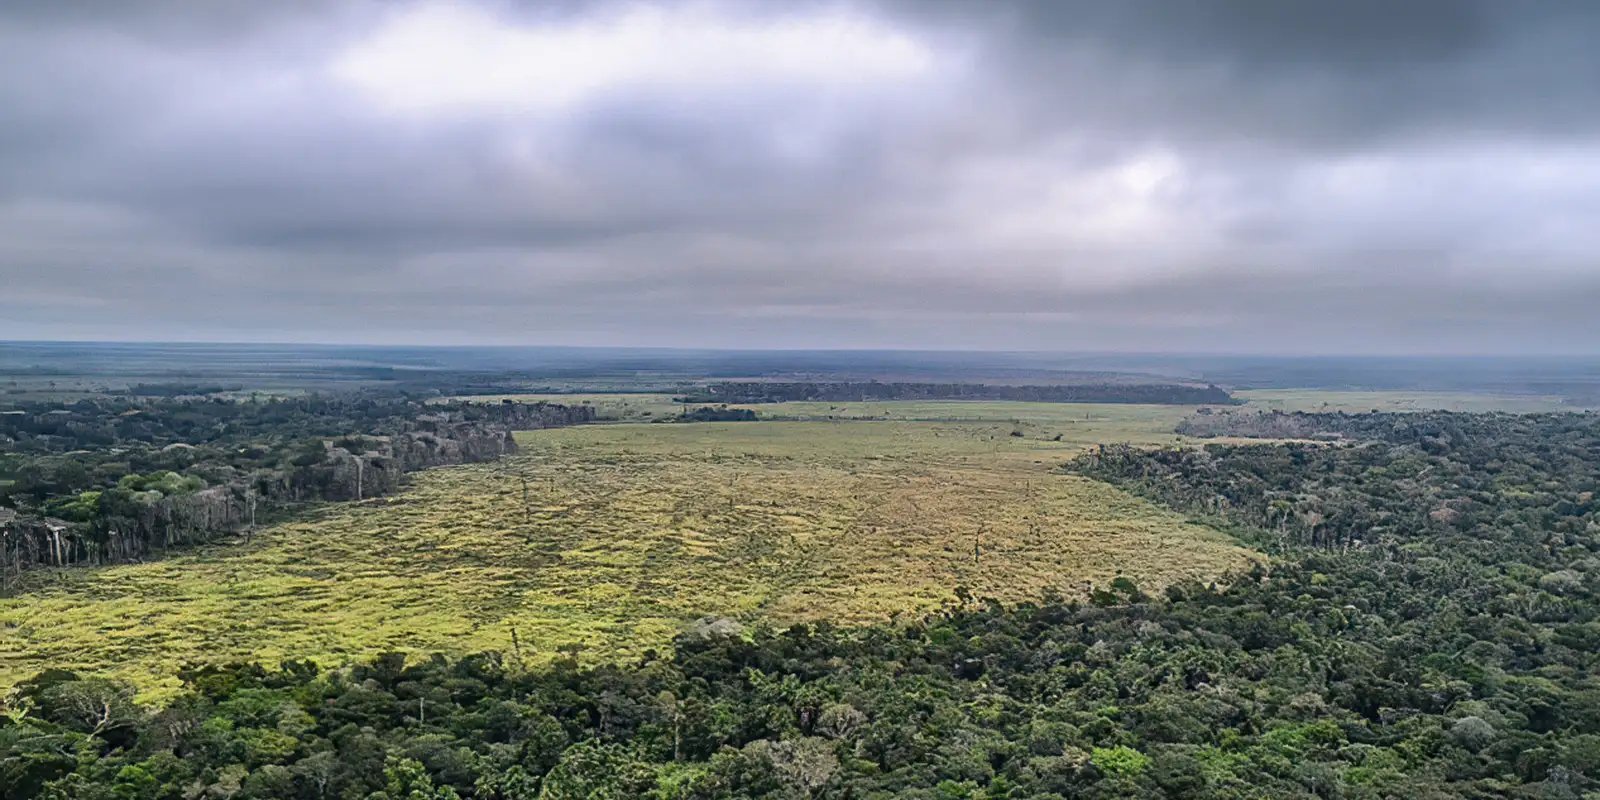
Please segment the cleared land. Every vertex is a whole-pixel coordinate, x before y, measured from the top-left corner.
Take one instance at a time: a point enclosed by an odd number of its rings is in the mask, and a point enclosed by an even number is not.
[[[887,419],[921,421],[980,420],[1006,421],[1015,419],[1034,426],[1095,427],[1104,422],[1115,426],[1171,420],[1166,429],[1193,411],[1193,407],[1007,402],[928,401],[840,403],[796,402],[734,406],[756,410],[764,419]],[[1467,412],[1503,411],[1517,413],[1582,410],[1559,396],[1471,392],[1369,391],[1313,389],[1234,390],[1235,397],[1246,401],[1245,408],[1262,410],[1342,412],[1449,410]],[[643,421],[679,415],[687,406],[672,402],[672,394],[520,394],[453,398],[481,402],[498,402],[503,399],[591,404],[601,417],[619,421]]]
[[[1193,406],[1120,404],[1094,404],[1000,401],[927,401],[797,402],[727,405],[756,411],[763,420],[811,421],[876,420],[937,422],[1016,422],[1039,433],[1080,431],[1083,441],[1124,441],[1133,436],[1142,441],[1173,441],[1172,427],[1195,410]],[[707,405],[675,403],[671,394],[642,393],[638,394],[519,394],[453,397],[448,399],[492,403],[508,400],[516,402],[542,402],[593,405],[599,418],[613,421],[632,422],[674,417],[686,410]]]
[[[1498,411],[1525,413],[1580,410],[1584,407],[1566,402],[1562,397],[1550,395],[1522,395],[1464,392],[1366,391],[1287,389],[1283,390],[1242,390],[1234,392],[1235,396],[1248,402],[1246,407],[1267,410],[1357,413],[1375,411],[1415,411],[1438,410],[1465,412],[1483,412]]]
[[[954,603],[958,589],[1015,602],[1052,590],[1073,594],[1123,573],[1149,589],[1186,576],[1209,578],[1246,564],[1253,554],[1221,535],[1107,485],[1051,471],[1060,461],[1095,441],[1172,442],[1171,425],[1182,408],[1001,403],[851,404],[850,413],[881,415],[877,420],[587,426],[520,434],[524,453],[499,463],[437,469],[417,475],[413,488],[387,499],[322,507],[304,519],[266,530],[252,543],[213,547],[150,563],[36,575],[28,592],[0,600],[0,687],[52,666],[106,671],[130,678],[156,694],[172,686],[171,670],[184,662],[313,656],[326,662],[391,649],[461,652],[496,648],[534,661],[574,647],[586,658],[616,657],[663,645],[688,620],[707,613],[770,621],[880,619]]]

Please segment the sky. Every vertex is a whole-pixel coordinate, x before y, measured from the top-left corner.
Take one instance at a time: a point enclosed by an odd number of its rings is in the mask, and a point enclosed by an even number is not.
[[[30,339],[1306,353],[1600,353],[1600,11],[1595,2],[1196,0],[653,2],[367,1],[5,0],[0,26],[0,339]]]

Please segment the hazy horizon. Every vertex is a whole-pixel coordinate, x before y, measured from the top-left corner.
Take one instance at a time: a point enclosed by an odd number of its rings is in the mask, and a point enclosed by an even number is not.
[[[0,43],[16,67],[0,76],[0,340],[746,349],[1465,356],[1600,355],[1600,227],[1600,5],[1580,2],[1217,3],[849,0],[785,3],[684,0],[543,3],[471,0],[149,3],[10,3],[0,14]]]
[[[1600,353],[1579,351],[1519,353],[1470,352],[1390,352],[1115,349],[1044,349],[873,347],[755,347],[637,344],[584,344],[370,341],[325,341],[169,339],[0,339],[0,356],[7,345],[27,348],[59,346],[64,347],[150,348],[285,349],[470,352],[477,351],[577,351],[627,353],[751,355],[816,354],[913,356],[1008,356],[1029,358],[1096,359],[1201,359],[1280,362],[1337,360],[1442,362],[1461,361],[1500,362],[1510,364],[1546,361],[1579,364],[1600,364]]]

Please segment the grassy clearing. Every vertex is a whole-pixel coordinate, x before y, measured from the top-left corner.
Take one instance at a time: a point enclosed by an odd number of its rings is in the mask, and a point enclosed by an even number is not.
[[[1520,413],[1581,410],[1579,406],[1568,404],[1560,396],[1495,394],[1462,392],[1359,391],[1289,389],[1285,390],[1244,390],[1233,392],[1238,397],[1249,402],[1247,407],[1266,410],[1343,412],[1444,410],[1466,412],[1502,411]]]
[[[1052,590],[1075,594],[1124,573],[1150,589],[1184,576],[1210,577],[1243,564],[1253,555],[1225,537],[1103,484],[1050,471],[1091,440],[1172,441],[1166,410],[1123,406],[1098,419],[1034,416],[1009,404],[971,404],[967,422],[831,421],[589,426],[519,434],[524,452],[499,463],[428,470],[403,494],[359,504],[331,505],[265,532],[252,543],[212,547],[152,563],[37,575],[28,592],[0,600],[0,687],[50,666],[106,671],[130,678],[155,695],[172,688],[171,669],[184,662],[312,656],[328,662],[389,649],[459,652],[497,648],[535,661],[574,646],[590,659],[623,656],[664,644],[688,620],[707,613],[780,623],[814,618],[857,623],[952,603],[958,589],[1015,602]],[[987,421],[991,405],[1013,406],[1003,421]],[[915,417],[924,411],[906,404],[889,412]]]
[[[1170,437],[1171,428],[1195,409],[1191,406],[1116,404],[1076,404],[998,401],[868,401],[864,402],[791,402],[760,404],[735,404],[731,407],[753,409],[766,420],[879,420],[945,422],[1019,422],[1037,427],[1062,426],[1087,430],[1097,437],[1127,434]],[[679,415],[684,409],[700,406],[674,403],[670,394],[511,394],[452,398],[458,400],[494,403],[509,400],[516,402],[545,402],[593,405],[599,418],[611,421],[642,421]]]
[[[1111,423],[1176,421],[1194,410],[1190,406],[1167,406],[948,401],[832,403],[796,402],[740,406],[756,410],[765,419],[885,419],[935,421],[948,420],[1021,420],[1036,424],[1096,422]],[[1234,390],[1233,395],[1248,402],[1247,408],[1287,411],[1342,411],[1346,412],[1447,410],[1467,412],[1502,411],[1521,413],[1581,410],[1558,396],[1459,392],[1369,391],[1310,389]],[[498,402],[503,399],[591,404],[602,418],[618,421],[641,421],[678,415],[684,407],[667,394],[520,394],[460,399]]]

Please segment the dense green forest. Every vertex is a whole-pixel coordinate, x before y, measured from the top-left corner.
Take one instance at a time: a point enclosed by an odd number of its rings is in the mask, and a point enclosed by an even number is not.
[[[1220,387],[1162,383],[1130,383],[1039,385],[1001,385],[965,383],[842,382],[783,382],[741,381],[714,383],[688,391],[679,400],[683,402],[719,403],[770,403],[800,401],[846,402],[904,400],[993,400],[1074,403],[1129,403],[1183,405],[1230,405],[1238,402]]]
[[[1211,445],[1199,450],[1102,449],[1067,466],[1211,519],[1274,553],[1272,562],[1220,585],[1179,584],[1151,597],[1125,578],[1096,590],[1089,599],[1005,608],[976,599],[932,617],[852,630],[822,626],[742,631],[728,621],[706,622],[680,636],[673,649],[621,666],[582,667],[571,659],[524,670],[516,653],[451,660],[392,656],[334,671],[298,663],[189,670],[186,694],[159,710],[136,706],[127,687],[92,677],[50,672],[19,688],[0,724],[0,782],[6,798],[446,798],[653,798],[1480,797],[1581,798],[1600,788],[1600,418],[1591,415],[1314,415],[1309,429],[1348,439],[1340,444]]]
[[[684,422],[719,422],[742,421],[755,421],[759,418],[755,411],[748,409],[732,408],[725,405],[719,406],[704,406],[685,411],[676,418]]]
[[[98,397],[67,403],[21,402],[0,410],[0,577],[0,588],[27,566],[124,560],[173,546],[199,542],[253,527],[263,513],[306,501],[362,499],[393,492],[407,472],[431,466],[487,460],[516,450],[509,431],[580,423],[593,419],[592,409],[548,404],[428,404],[403,397],[350,394],[242,400],[220,398]]]
[[[1577,414],[1548,417],[1528,417],[1506,413],[1467,414],[1443,411],[1397,414],[1372,413],[1255,411],[1242,409],[1203,409],[1175,426],[1178,433],[1202,438],[1224,436],[1283,439],[1338,440],[1380,440],[1405,444],[1421,444],[1426,437],[1445,440],[1497,435],[1502,427],[1516,428],[1525,436],[1529,425],[1541,425],[1563,420],[1580,428],[1593,418]]]

